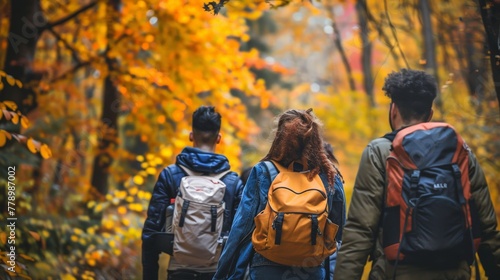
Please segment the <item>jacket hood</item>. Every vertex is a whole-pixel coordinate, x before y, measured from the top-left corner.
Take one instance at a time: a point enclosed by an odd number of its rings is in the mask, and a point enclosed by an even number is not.
[[[220,173],[230,169],[230,165],[227,158],[223,155],[214,153],[207,152],[196,148],[190,147],[186,147],[176,158],[176,164],[184,166],[188,168],[193,171],[203,173]]]

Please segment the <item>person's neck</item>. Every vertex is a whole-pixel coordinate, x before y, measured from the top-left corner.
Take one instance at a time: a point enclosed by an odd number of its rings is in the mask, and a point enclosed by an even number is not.
[[[400,126],[396,129],[398,130],[414,125],[425,122],[426,121],[418,120],[412,120],[410,121],[404,122],[400,124]]]
[[[207,152],[214,153],[215,149],[215,147],[210,145],[195,145],[194,147],[203,151]]]

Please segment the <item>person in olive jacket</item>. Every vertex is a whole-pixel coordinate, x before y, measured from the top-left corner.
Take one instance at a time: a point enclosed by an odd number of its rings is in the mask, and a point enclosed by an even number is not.
[[[339,251],[334,278],[335,280],[348,279],[361,279],[369,255],[373,261],[369,279],[392,279],[395,275],[397,279],[471,279],[471,267],[464,261],[451,268],[431,268],[407,264],[397,264],[396,275],[394,273],[394,263],[386,260],[383,254],[380,228],[383,212],[385,195],[384,191],[386,184],[386,160],[391,150],[391,141],[385,138],[377,138],[369,143],[363,152],[355,183],[347,220],[343,235],[343,244]],[[432,104],[437,92],[436,80],[430,75],[422,71],[403,69],[389,74],[385,81],[383,89],[391,101],[389,112],[389,122],[394,132],[409,126],[428,121],[432,118]],[[481,242],[478,249],[478,255],[489,279],[500,279],[500,233],[497,229],[496,216],[484,174],[474,154],[469,151],[469,173],[472,197],[478,209],[481,235]]]
[[[230,170],[230,165],[228,160],[224,155],[215,153],[215,147],[220,141],[221,137],[219,133],[221,124],[221,115],[211,106],[202,106],[193,113],[192,133],[188,136],[194,147],[185,147],[181,153],[177,155],[175,164],[171,164],[161,172],[155,185],[149,205],[142,233],[142,254],[143,280],[149,280],[158,279],[159,269],[159,256],[166,241],[162,239],[166,218],[166,209],[171,199],[176,197],[181,180],[186,174],[179,166],[204,174],[217,174]],[[227,236],[232,225],[233,219],[241,199],[243,185],[236,172],[229,172],[220,179],[227,185],[224,197],[225,207],[222,235]],[[182,263],[171,257],[168,268],[168,280],[193,279],[211,279],[216,269],[217,263],[207,267],[195,267]]]

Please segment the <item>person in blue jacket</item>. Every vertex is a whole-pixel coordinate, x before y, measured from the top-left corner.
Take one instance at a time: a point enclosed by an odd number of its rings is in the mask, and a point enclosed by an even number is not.
[[[158,280],[158,259],[165,241],[163,231],[166,220],[166,209],[172,198],[176,198],[181,178],[187,175],[179,166],[181,165],[195,172],[210,174],[217,174],[230,169],[230,164],[225,156],[214,152],[216,145],[220,142],[221,136],[219,132],[221,124],[221,115],[211,106],[202,106],[193,113],[192,124],[192,131],[189,136],[189,140],[193,143],[193,147],[186,147],[176,158],[175,164],[170,165],[161,172],[154,187],[142,233],[142,254],[143,280]],[[231,227],[235,213],[241,198],[243,186],[236,172],[230,172],[220,179],[227,185],[224,197],[225,207],[224,219],[222,231],[223,235],[227,235]],[[215,272],[216,266],[199,268],[187,267],[181,263],[176,262],[175,258],[171,256],[168,271],[168,280],[187,279],[211,279]]]
[[[282,265],[271,261],[254,251],[251,239],[252,233],[255,227],[254,218],[259,212],[263,210],[267,201],[268,190],[272,181],[269,170],[263,161],[273,160],[284,166],[288,166],[293,162],[307,162],[309,176],[313,177],[319,174],[323,181],[328,192],[330,209],[329,218],[339,226],[343,223],[343,213],[344,201],[333,201],[334,187],[341,187],[342,183],[332,163],[328,158],[323,148],[323,142],[320,133],[321,122],[312,114],[312,109],[306,110],[289,110],[280,115],[275,138],[267,155],[258,163],[254,166],[245,185],[241,202],[237,212],[225,247],[220,258],[214,280],[225,279],[243,279],[248,265],[250,266],[250,279],[306,279],[317,280],[329,278],[328,266],[322,265],[315,267],[294,267]]]

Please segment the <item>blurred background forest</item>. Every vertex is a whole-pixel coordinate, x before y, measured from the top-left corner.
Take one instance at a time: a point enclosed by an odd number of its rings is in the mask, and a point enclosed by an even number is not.
[[[140,235],[153,185],[160,171],[187,145],[192,112],[200,105],[213,104],[223,117],[222,143],[216,150],[229,158],[233,170],[240,172],[260,160],[268,149],[274,116],[289,108],[312,109],[324,123],[325,138],[335,148],[349,199],[362,150],[370,140],[388,132],[388,101],[381,89],[385,76],[392,71],[406,67],[425,70],[434,75],[439,82],[439,95],[434,107],[436,120],[449,122],[458,129],[476,154],[485,171],[497,213],[500,218],[500,111],[493,81],[499,56],[489,52],[488,36],[497,31],[487,33],[480,15],[498,9],[498,1],[448,0],[385,0],[259,1],[231,0],[215,15],[204,10],[204,1],[144,0],[0,0],[0,245],[0,278],[65,279],[141,279]],[[16,166],[15,191],[17,273],[7,271],[7,195],[9,166]]]

